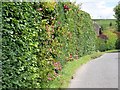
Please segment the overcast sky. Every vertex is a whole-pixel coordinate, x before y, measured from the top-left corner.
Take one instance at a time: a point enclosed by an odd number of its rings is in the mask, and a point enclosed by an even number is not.
[[[106,19],[114,19],[114,15],[113,17],[114,13],[113,8],[117,5],[119,0],[76,0],[77,1],[75,2],[79,4],[82,3],[81,9],[87,12],[91,15],[92,19],[97,19],[101,18]],[[74,0],[72,0],[70,1],[76,1]]]

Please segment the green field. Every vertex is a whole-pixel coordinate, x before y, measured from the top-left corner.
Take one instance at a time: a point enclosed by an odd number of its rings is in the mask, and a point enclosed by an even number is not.
[[[93,19],[93,21],[96,21],[101,27],[102,25],[103,30],[108,30],[108,29],[112,30],[110,29],[115,30],[116,28],[116,19]],[[111,22],[111,27],[110,25]]]

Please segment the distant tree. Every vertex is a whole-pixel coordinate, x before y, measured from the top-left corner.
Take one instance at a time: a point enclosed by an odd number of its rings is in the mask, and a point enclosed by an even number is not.
[[[99,29],[99,33],[101,36],[102,32],[102,27],[100,27]]]
[[[109,26],[111,27],[112,26],[112,22],[110,22]]]

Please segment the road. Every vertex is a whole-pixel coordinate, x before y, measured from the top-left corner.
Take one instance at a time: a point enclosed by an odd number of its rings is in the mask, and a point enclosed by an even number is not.
[[[98,58],[97,58],[93,60],[92,60],[78,69],[73,77],[73,79],[71,80],[68,88],[118,88],[118,53],[114,53],[116,52],[112,53],[107,53]]]

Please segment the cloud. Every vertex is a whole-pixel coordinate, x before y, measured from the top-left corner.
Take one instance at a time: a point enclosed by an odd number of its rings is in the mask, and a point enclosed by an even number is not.
[[[112,0],[109,0],[109,2],[106,2],[105,0],[98,1],[94,0],[87,0],[88,1],[93,1],[91,2],[85,2],[86,0],[84,0],[84,2],[82,4],[81,9],[87,12],[91,15],[92,18],[97,18],[110,19],[114,19],[114,15],[113,17],[114,13],[113,9],[117,4],[117,2],[110,2]]]
[[[69,0],[71,1],[75,1],[79,3],[88,2],[98,2],[98,0]],[[118,2],[118,0],[101,0],[99,1],[110,2]]]

